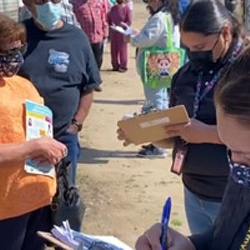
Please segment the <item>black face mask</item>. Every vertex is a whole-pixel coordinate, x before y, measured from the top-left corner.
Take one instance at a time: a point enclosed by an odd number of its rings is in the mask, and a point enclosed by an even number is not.
[[[209,69],[210,68],[218,62],[220,58],[215,62],[213,60],[213,51],[217,44],[218,43],[220,34],[219,35],[212,49],[211,50],[199,51],[195,51],[191,52],[188,48],[187,51],[188,57],[190,61],[194,67],[195,68],[199,70]]]

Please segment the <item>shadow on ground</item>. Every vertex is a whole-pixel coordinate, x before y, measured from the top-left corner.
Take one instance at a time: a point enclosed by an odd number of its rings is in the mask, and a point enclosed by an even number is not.
[[[101,104],[123,105],[143,105],[144,103],[144,101],[142,100],[106,100],[96,99],[95,98],[94,103]]]
[[[81,153],[79,161],[79,163],[92,164],[103,164],[108,163],[111,158],[136,158],[137,152],[138,151],[132,151],[106,150],[95,149],[91,148],[87,148],[83,147],[82,149],[81,147]]]

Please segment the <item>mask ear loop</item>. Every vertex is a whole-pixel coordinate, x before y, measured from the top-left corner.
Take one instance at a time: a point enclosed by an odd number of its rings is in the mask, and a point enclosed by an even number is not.
[[[221,34],[221,30],[218,34],[217,40],[216,41],[214,45],[211,50],[213,51],[217,45]]]
[[[223,36],[224,42],[224,47],[220,56],[221,58],[223,54],[224,55],[227,53],[224,53],[226,48],[226,44],[228,41],[228,39]],[[224,35],[223,34],[223,31],[222,31],[225,27],[229,27],[227,24],[223,26],[220,32],[220,34]]]
[[[211,48],[212,53],[213,51],[217,45],[220,37],[222,33],[221,30],[218,34],[217,40],[216,41],[212,49]],[[221,59],[223,54],[224,54],[225,48],[226,47],[224,47],[220,55],[215,62],[217,62]]]
[[[231,161],[232,163],[232,157],[231,159],[232,154],[230,149],[227,148],[227,159],[230,166]]]

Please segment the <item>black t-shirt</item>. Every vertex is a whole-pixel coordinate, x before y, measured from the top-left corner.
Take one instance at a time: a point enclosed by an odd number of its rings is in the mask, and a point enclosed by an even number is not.
[[[182,176],[184,184],[189,190],[202,197],[209,200],[220,201],[223,195],[229,171],[229,167],[226,155],[226,147],[223,145],[207,143],[196,144],[190,143],[187,145],[188,151],[183,168],[183,174]],[[190,117],[193,117],[194,107],[194,101],[200,72],[195,69],[189,61],[183,68],[181,68],[174,77],[171,89],[170,106],[174,106],[180,104],[184,104]],[[196,114],[196,119],[210,125],[216,125],[216,115],[213,97],[214,92],[214,88],[218,82],[217,80],[213,87],[199,103],[199,108]],[[229,64],[227,62],[234,48],[232,48],[222,62],[219,63],[209,70],[203,71],[201,79],[201,93],[212,80],[224,66]]]
[[[91,91],[101,83],[100,75],[87,37],[83,31],[71,25],[64,23],[62,28],[47,32],[38,29],[32,18],[24,22],[27,32],[27,38],[28,48],[25,57],[25,61],[19,73],[22,76],[30,80],[35,86],[40,94],[44,99],[47,106],[52,109],[54,119],[54,133],[56,137],[66,130],[74,116],[79,104],[80,98],[82,94]]]

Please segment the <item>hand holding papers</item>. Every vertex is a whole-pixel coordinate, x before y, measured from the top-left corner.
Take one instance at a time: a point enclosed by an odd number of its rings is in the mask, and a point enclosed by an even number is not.
[[[131,248],[122,242],[118,239],[112,236],[94,236],[88,235],[78,232],[71,229],[68,222],[64,221],[62,226],[60,227],[54,225],[54,227],[51,231],[52,234],[44,232],[38,232],[38,235],[50,241],[60,247],[66,250],[132,250]]]
[[[166,110],[153,112],[143,115],[136,116],[132,118],[118,121],[118,126],[123,132],[126,136],[129,141],[136,145],[143,143],[150,142],[155,142],[160,140],[165,139],[170,137],[165,130],[165,126],[170,125],[185,124],[189,122],[189,118],[185,108],[183,105],[181,105]]]
[[[26,115],[26,139],[27,141],[45,136],[51,137],[52,139],[53,135],[53,126],[52,122],[53,118],[52,115],[52,111],[47,107],[38,103],[33,102],[28,100],[25,101]],[[36,174],[49,176],[53,178],[54,178],[55,174],[55,171],[53,166],[49,164],[43,165],[42,167],[36,162],[31,159],[27,159],[25,163],[25,171],[30,174]]]
[[[73,234],[72,234],[70,226],[68,221],[64,221],[61,227],[54,225],[53,229],[51,230],[52,234],[53,235],[59,240],[68,246],[72,247],[73,249],[77,249],[79,244],[80,243],[75,240],[74,239]]]
[[[125,30],[123,27],[112,24],[110,27],[112,29],[126,36],[132,36],[136,35],[136,32],[128,26],[127,25]]]

